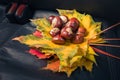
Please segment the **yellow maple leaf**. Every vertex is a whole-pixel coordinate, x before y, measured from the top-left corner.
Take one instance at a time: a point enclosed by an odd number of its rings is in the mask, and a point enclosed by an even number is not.
[[[83,68],[81,67],[85,67],[87,71],[92,71],[93,65],[95,63],[96,63],[95,57],[96,53],[94,51],[90,46],[89,44],[92,43],[104,43],[104,41],[100,36],[96,36],[101,30],[101,22],[95,22],[91,16],[87,14],[82,14],[78,12],[75,10],[64,10],[58,9],[58,11],[60,15],[64,15],[68,17],[69,19],[73,17],[77,18],[80,22],[80,25],[84,27],[87,31],[87,33],[85,37],[84,42],[80,44],[74,44],[68,41],[63,45],[59,45],[52,42],[52,38],[49,33],[50,29],[51,31],[51,26],[47,20],[46,18],[39,19],[35,19],[31,20],[37,27],[36,29],[42,32],[43,36],[42,38],[39,38],[31,34],[24,36],[15,38],[14,40],[17,40],[24,44],[29,45],[27,46],[32,47],[41,48],[41,51],[45,53],[46,54],[56,55],[59,59],[60,63],[59,68],[54,67],[57,69],[59,69],[59,72],[66,72],[69,77],[73,71],[78,67]],[[54,70],[52,69],[50,68],[50,70]],[[48,66],[47,69],[49,69]],[[52,66],[54,65],[53,63]],[[52,65],[47,65],[50,66]]]

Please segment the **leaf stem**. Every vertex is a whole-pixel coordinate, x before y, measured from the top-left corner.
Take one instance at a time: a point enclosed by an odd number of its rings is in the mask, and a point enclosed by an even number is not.
[[[120,40],[120,38],[104,38],[104,40]]]
[[[105,32],[119,25],[120,25],[120,22],[117,23],[103,30],[96,35],[100,35],[100,34]]]
[[[120,48],[120,46],[119,45],[115,45],[107,44],[101,44],[97,43],[99,44],[95,43],[96,44],[92,43],[89,45],[101,46],[105,46],[112,47],[116,47]]]
[[[117,59],[119,59],[120,61],[120,57],[118,57],[109,53],[99,49],[92,46],[92,47],[95,51],[107,56]]]
[[[89,39],[95,38],[94,37],[99,35],[115,27],[119,25],[120,25],[120,22],[117,23],[101,31],[95,35],[91,36],[93,37]]]

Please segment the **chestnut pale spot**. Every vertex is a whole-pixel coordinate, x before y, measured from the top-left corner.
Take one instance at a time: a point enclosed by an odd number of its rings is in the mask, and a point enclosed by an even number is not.
[[[71,27],[73,31],[76,31],[78,29],[79,25],[79,21],[75,18],[71,18],[66,24],[67,27]]]
[[[52,21],[52,27],[54,27],[61,28],[62,26],[62,21],[59,16],[58,16],[54,17],[54,19]]]
[[[73,34],[72,30],[69,26],[67,29],[66,27],[66,31],[69,33],[67,34]]]
[[[60,29],[58,28],[53,28],[52,30],[51,28],[50,34],[51,36],[55,36],[60,33]]]
[[[65,16],[60,16],[61,19],[63,23],[66,23],[68,20],[69,19]]]
[[[52,20],[53,20],[55,16],[51,15],[53,16],[49,16],[48,19],[49,23],[50,21],[50,24],[52,24]]]
[[[61,36],[66,39],[71,39],[73,37],[73,33],[71,29],[72,28],[67,27],[64,27],[61,31]]]

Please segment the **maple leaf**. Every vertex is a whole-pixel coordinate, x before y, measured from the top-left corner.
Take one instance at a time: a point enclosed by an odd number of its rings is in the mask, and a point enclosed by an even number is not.
[[[31,48],[28,52],[33,55],[40,59],[46,59],[52,57],[49,55],[47,55],[41,52],[40,51],[33,48]]]
[[[51,62],[47,64],[47,66],[42,68],[42,69],[51,70],[54,72],[58,72],[59,71],[60,61],[58,59],[57,61]]]
[[[56,55],[58,59],[54,61],[54,60],[47,64],[47,66],[42,69],[44,69],[61,72],[65,72],[69,77],[75,69],[76,70],[79,66],[82,70],[82,66],[83,67],[87,68],[85,69],[91,72],[93,67],[94,62],[96,65],[96,61],[95,56],[97,56],[97,55],[90,45],[90,43],[104,43],[105,41],[98,35],[96,34],[100,33],[101,29],[101,22],[95,22],[91,16],[87,14],[82,14],[78,12],[75,10],[66,10],[58,9],[58,11],[60,15],[64,15],[68,17],[69,19],[73,17],[77,18],[79,20],[80,24],[80,26],[82,26],[86,29],[87,33],[85,37],[84,42],[80,44],[74,44],[69,41],[65,41],[67,42],[63,45],[56,44],[52,42],[52,38],[49,33],[51,29],[52,28],[50,24],[46,18],[36,19],[31,20],[34,25],[36,25],[36,30],[42,33],[42,37],[36,37],[36,35],[34,34],[30,34],[25,36],[14,38],[14,40],[17,40],[22,43],[29,46],[30,47],[34,47],[38,49],[39,50],[38,48],[40,48],[42,53],[44,53],[43,58],[46,58],[45,54],[46,55]],[[31,53],[35,55],[37,54],[35,53]]]
[[[42,32],[41,32],[37,30],[32,34],[35,36],[41,38],[42,36]]]

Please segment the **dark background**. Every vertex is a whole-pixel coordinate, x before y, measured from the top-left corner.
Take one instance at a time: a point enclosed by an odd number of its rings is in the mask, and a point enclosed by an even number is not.
[[[29,3],[32,8],[37,9],[49,10],[53,10],[53,11],[58,8],[63,9],[77,9],[77,10],[82,12],[84,13],[88,13],[98,17],[101,17],[106,18],[110,20],[114,20],[116,21],[118,20],[119,22],[120,18],[120,9],[119,11],[120,5],[120,0],[108,0],[110,1],[106,0],[56,0],[58,1],[54,0],[29,0]],[[0,3],[1,4],[8,4],[12,1],[19,1],[17,0],[1,0]],[[26,1],[28,0],[23,0]]]
[[[0,80],[120,80],[120,60],[109,57],[106,56],[98,53],[96,53],[100,55],[96,58],[98,66],[94,65],[93,71],[90,73],[85,70],[80,71],[78,68],[69,78],[63,73],[54,73],[50,71],[48,71],[40,70],[40,68],[46,65],[46,61],[40,60],[30,54],[26,51],[30,49],[25,45],[21,44],[17,41],[13,41],[12,38],[22,35],[30,34],[31,33],[35,30],[35,26],[31,25],[31,23],[29,22],[23,24],[17,23],[12,23],[7,19],[6,14],[6,7],[13,2],[16,2],[20,4],[23,3],[27,4],[32,9],[33,15],[32,14],[31,18],[43,17],[45,16],[47,17],[51,15],[58,15],[56,11],[57,8],[64,9],[75,9],[81,12],[82,13],[87,13],[92,15],[96,21],[101,21],[102,23],[102,29],[104,29],[110,26],[111,25],[116,23],[120,21],[120,0],[33,0],[27,1],[29,0],[24,0],[21,2],[22,0],[0,0]],[[120,26],[118,26],[106,32],[106,33],[102,35],[107,38],[120,38]],[[97,47],[109,53],[120,57],[120,52],[119,48],[103,47]],[[120,41],[108,41],[108,43],[118,45],[120,45]],[[29,14],[31,13],[27,13],[25,14]]]

